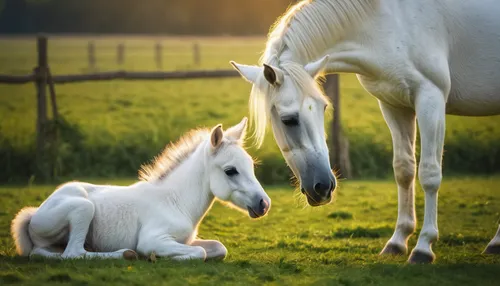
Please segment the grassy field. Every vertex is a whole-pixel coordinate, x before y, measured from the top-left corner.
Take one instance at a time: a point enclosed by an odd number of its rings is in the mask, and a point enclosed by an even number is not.
[[[266,188],[273,202],[269,215],[259,220],[251,220],[245,215],[217,203],[201,225],[199,236],[208,239],[218,239],[228,247],[229,255],[224,262],[173,262],[166,259],[159,259],[154,263],[146,261],[70,261],[30,260],[14,256],[14,246],[9,233],[9,224],[16,212],[22,207],[28,205],[37,205],[54,190],[54,186],[13,186],[0,188],[0,284],[49,285],[56,283],[83,285],[124,285],[193,284],[234,285],[238,284],[257,285],[296,284],[341,285],[497,285],[500,271],[500,256],[487,256],[480,253],[494,235],[499,223],[500,213],[500,177],[477,178],[445,179],[440,192],[439,225],[441,238],[433,247],[438,257],[435,265],[409,265],[405,263],[406,257],[379,257],[378,253],[391,235],[396,218],[397,200],[395,185],[392,181],[345,181],[341,183],[334,203],[320,208],[305,207],[303,199],[286,186]],[[423,191],[417,189],[417,214],[420,228],[423,215]],[[104,183],[127,184],[131,181],[98,182]],[[416,244],[416,235],[410,239],[410,248]]]
[[[57,159],[58,172],[61,176],[75,178],[89,176],[133,176],[140,165],[159,153],[163,146],[190,129],[199,126],[212,126],[220,122],[226,126],[236,123],[247,114],[247,100],[251,86],[242,79],[229,79],[176,81],[115,81],[57,85],[56,89],[60,112],[68,124],[62,135],[62,142]],[[342,122],[350,142],[352,164],[356,178],[385,177],[391,173],[392,150],[389,132],[379,111],[377,101],[363,90],[354,75],[341,75],[341,94]],[[126,38],[120,37],[94,38],[51,37],[49,41],[49,61],[53,74],[81,73],[89,71],[87,61],[87,43],[93,39],[96,46],[97,68],[102,71],[121,68],[129,70],[155,70],[154,53],[155,38]],[[32,84],[20,85],[0,85],[0,161],[5,162],[0,168],[0,181],[27,180],[31,174],[34,151],[35,109],[35,90]],[[448,116],[444,168],[446,173],[491,173],[500,171],[500,130],[498,126],[500,116],[480,118],[463,118]],[[265,38],[163,38],[163,69],[172,70],[230,68],[229,59],[249,64],[256,63],[265,43]],[[13,74],[26,74],[32,70],[36,62],[35,41],[30,38],[10,39],[2,38],[0,42],[0,73]],[[252,149],[251,153],[264,161],[257,171],[260,179],[266,183],[287,182],[289,173],[272,137],[268,136],[263,148],[259,150]],[[116,64],[116,46],[120,41],[125,44],[125,63],[121,67]],[[201,65],[197,66],[193,64],[192,45],[199,42],[201,53]]]

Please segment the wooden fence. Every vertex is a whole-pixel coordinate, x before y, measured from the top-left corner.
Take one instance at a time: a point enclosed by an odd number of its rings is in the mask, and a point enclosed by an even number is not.
[[[55,169],[53,158],[57,149],[57,134],[58,112],[55,84],[74,83],[88,81],[113,80],[117,79],[124,80],[175,80],[214,78],[239,77],[239,73],[233,69],[220,70],[176,71],[162,72],[164,71],[147,72],[111,71],[69,75],[52,75],[48,64],[47,41],[47,36],[38,36],[37,41],[38,62],[32,73],[27,75],[0,75],[0,84],[23,84],[35,82],[37,102],[36,137],[36,176],[44,180],[49,180],[53,178]],[[348,152],[347,140],[343,137],[340,122],[339,75],[329,75],[324,85],[325,92],[331,99],[335,109],[330,139],[331,161],[344,177],[350,177],[351,173]],[[88,46],[89,52],[89,64],[95,64],[95,46],[91,41]],[[125,47],[121,43],[117,50],[117,62],[123,62]],[[49,121],[47,111],[47,87],[48,87],[53,121]],[[193,48],[195,64],[200,62],[199,44],[196,43]],[[156,59],[161,61],[161,47],[158,43],[155,48],[157,54]]]
[[[154,58],[156,66],[160,71],[163,67],[163,46],[161,41],[157,41],[154,47]],[[97,68],[96,63],[96,46],[94,41],[90,41],[88,44],[88,65],[89,69],[94,70]],[[121,67],[125,61],[125,43],[121,42],[117,44],[116,53],[116,64]],[[194,66],[200,66],[201,62],[201,54],[200,47],[199,43],[195,42],[192,47],[193,62]]]

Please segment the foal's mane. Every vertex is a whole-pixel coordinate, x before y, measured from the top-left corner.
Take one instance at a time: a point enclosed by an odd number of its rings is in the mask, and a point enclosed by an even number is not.
[[[318,86],[311,83],[310,77],[303,68],[304,65],[323,56],[332,45],[350,29],[358,25],[369,16],[379,0],[304,0],[290,7],[276,22],[270,30],[265,49],[259,61],[259,65],[267,64],[278,67],[290,76],[300,90],[303,96],[312,96],[317,95],[324,97]],[[270,86],[261,73],[255,82],[250,95],[250,117],[254,124],[254,136],[258,145],[262,144],[264,138],[269,111],[277,92],[277,88]]]
[[[153,181],[160,180],[166,177],[178,166],[194,152],[197,148],[210,134],[210,130],[206,129],[196,129],[190,131],[181,137],[177,142],[168,144],[161,153],[153,159],[152,163],[143,165],[139,171],[139,178],[140,180],[152,182]]]

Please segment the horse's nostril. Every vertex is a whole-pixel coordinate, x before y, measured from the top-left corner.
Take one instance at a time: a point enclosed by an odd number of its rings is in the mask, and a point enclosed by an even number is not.
[[[327,186],[325,184],[317,183],[314,186],[314,190],[319,193],[322,192],[323,192],[328,188],[326,188]]]
[[[335,184],[331,182],[327,183],[329,184],[320,183],[316,183],[314,186],[314,189],[316,193],[321,194],[321,195],[325,193],[330,193],[333,191]]]
[[[263,199],[261,199],[260,202],[259,207],[261,212],[265,212],[268,207],[268,203]]]

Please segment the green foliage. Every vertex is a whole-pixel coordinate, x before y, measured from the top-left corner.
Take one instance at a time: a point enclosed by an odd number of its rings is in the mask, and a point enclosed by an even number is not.
[[[200,126],[211,127],[219,123],[227,127],[240,121],[243,116],[248,116],[248,97],[251,85],[239,78],[225,79],[158,81],[114,81],[56,85],[57,98],[61,116],[59,141],[56,147],[58,151],[51,159],[56,161],[55,173],[61,178],[135,176],[141,164],[148,162],[170,142],[176,140],[187,131]],[[349,140],[351,161],[355,178],[384,178],[392,175],[392,144],[389,131],[380,113],[376,99],[366,93],[353,75],[341,75],[341,112],[343,128]],[[35,88],[31,85],[0,85],[0,178],[0,182],[28,180],[33,173],[35,153],[35,125],[36,111]],[[154,57],[155,38],[63,38],[49,39],[49,62],[53,74],[72,74],[90,71],[87,65],[87,45],[89,40],[95,40],[97,67],[100,71],[122,69],[135,71],[156,69]],[[500,168],[500,131],[497,127],[500,117],[458,117],[448,116],[444,163],[445,174],[477,173],[482,174],[498,172]],[[265,38],[164,38],[163,65],[165,70],[229,69],[229,59],[248,64],[255,63],[264,46]],[[0,74],[26,74],[31,72],[36,62],[35,41],[23,39],[0,39]],[[262,162],[256,170],[259,179],[264,183],[285,183],[292,176],[269,131],[262,149],[250,148],[250,153]],[[116,64],[116,46],[120,41],[125,43],[125,61],[122,67]],[[192,46],[194,42],[200,43],[201,66],[193,65]],[[326,127],[330,124],[332,110],[328,109]]]
[[[500,177],[445,179],[440,190],[438,223],[440,232],[440,240],[432,245],[438,259],[434,265],[405,265],[406,256],[382,257],[378,254],[392,234],[392,227],[396,224],[397,204],[397,188],[393,181],[342,181],[334,203],[316,208],[304,207],[304,198],[295,196],[290,187],[265,187],[273,203],[269,214],[262,219],[252,220],[246,215],[217,203],[201,224],[199,234],[200,238],[220,240],[228,248],[228,257],[222,262],[200,262],[196,261],[176,262],[160,258],[154,263],[144,260],[132,262],[119,260],[61,261],[16,257],[13,243],[9,231],[9,225],[17,211],[24,206],[38,206],[54,189],[56,185],[20,186],[3,186],[0,191],[0,284],[37,285],[53,285],[57,283],[84,285],[136,284],[141,285],[172,284],[176,285],[197,284],[224,285],[293,285],[297,284],[338,285],[497,285],[500,271],[500,257],[480,254],[497,230],[500,206]],[[423,212],[423,191],[417,187],[416,193],[418,226],[422,226]],[[133,180],[117,181],[89,180],[94,183],[128,185]],[[328,218],[332,213],[353,218],[345,220]],[[410,249],[415,246],[417,235],[413,235],[409,241]],[[489,210],[480,215],[473,214],[479,209]]]

